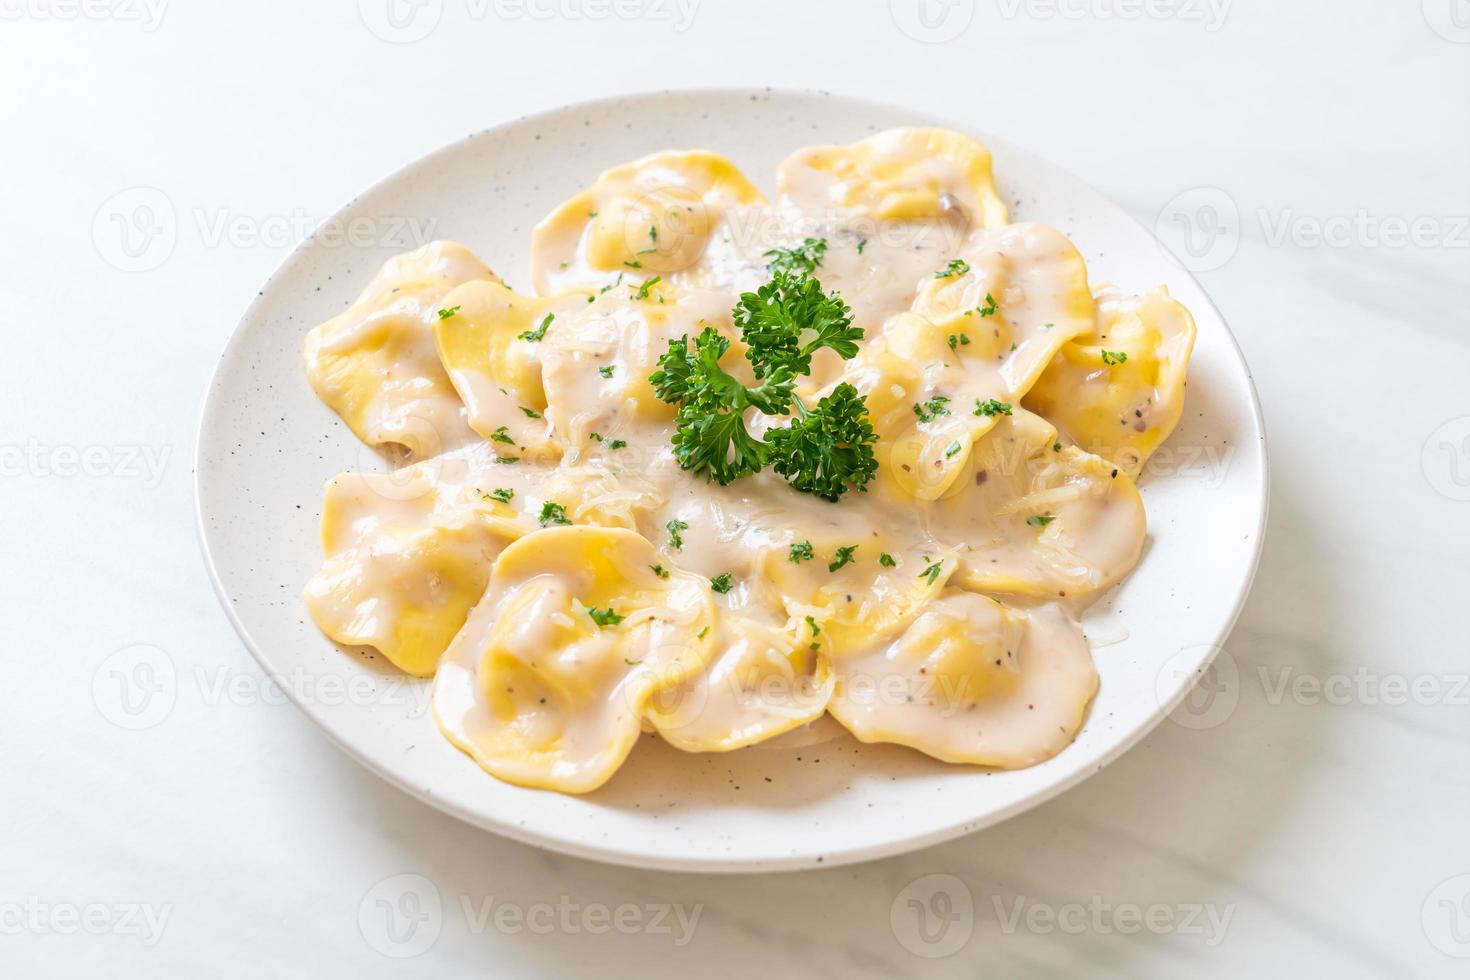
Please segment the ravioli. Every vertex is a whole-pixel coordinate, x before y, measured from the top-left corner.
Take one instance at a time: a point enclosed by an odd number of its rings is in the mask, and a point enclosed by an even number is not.
[[[778,191],[784,202],[806,212],[835,208],[860,210],[884,221],[908,221],[952,217],[975,227],[994,227],[1007,223],[1007,211],[995,190],[989,149],[976,141],[953,131],[929,128],[899,128],[885,131],[853,144],[815,146],[799,150],[779,166],[777,177]]]
[[[707,150],[661,152],[605,171],[591,187],[568,200],[539,223],[533,232],[531,258],[533,286],[544,295],[574,289],[599,288],[618,281],[646,281],[652,277],[675,278],[696,266],[731,208],[765,204],[765,196],[726,158]],[[698,276],[687,285],[708,285]]]
[[[820,634],[812,637],[822,652],[831,655],[896,632],[941,590],[956,567],[955,555],[947,550],[935,552],[919,547],[905,547],[880,531],[873,531],[866,539],[815,533],[803,542],[811,544],[815,558],[793,563],[789,552],[771,551],[766,556],[761,570],[781,595],[789,615],[798,622],[809,620]]]
[[[968,247],[960,251],[957,264],[930,277],[920,290],[912,311],[932,320],[945,335],[956,337],[955,352],[970,371],[994,370],[1005,396],[1018,397],[1029,390],[1050,359],[1064,344],[1092,329],[1096,313],[1083,258],[1069,239],[1054,228],[1036,223],[1022,223],[979,234]]]
[[[701,670],[712,656],[715,612],[706,580],[680,571],[657,575],[658,554],[644,538],[630,531],[578,526],[539,530],[508,547],[495,562],[491,587],[445,655],[432,692],[435,716],[444,734],[494,776],[519,785],[583,794],[603,784],[622,765],[637,739],[649,701],[659,690],[681,684]]]
[[[891,321],[884,335],[853,359],[842,379],[866,397],[874,427],[881,437],[875,450],[880,466],[880,487],[898,496],[929,500],[938,498],[950,488],[966,464],[974,441],[994,427],[998,412],[996,396],[1009,397],[993,373],[967,367],[959,349],[936,323],[915,314],[902,314]]]
[[[666,445],[667,431],[676,409],[658,398],[649,379],[672,340],[698,334],[704,325],[717,325],[730,335],[730,298],[725,294],[685,291],[659,284],[639,296],[639,290],[624,286],[551,322],[539,350],[547,401],[546,416],[574,455],[616,455],[618,445],[633,442],[634,452],[645,450],[651,438]],[[726,354],[732,362],[739,356]]]
[[[748,747],[817,720],[825,713],[834,686],[826,655],[821,654],[820,628],[802,624],[795,634],[740,616],[722,612],[714,639],[716,653],[705,669],[679,685],[663,688],[650,700],[646,717],[663,739],[678,748],[688,752],[725,751]]]
[[[523,296],[499,282],[479,281],[461,285],[442,298],[444,314],[436,315],[433,331],[438,355],[454,387],[466,406],[469,426],[508,456],[554,457],[558,450],[543,412],[546,407],[539,362],[538,340],[545,332],[538,329],[572,306],[570,301]]]
[[[1146,520],[1141,499],[1132,479],[1104,459],[1058,442],[1056,430],[1040,417],[1016,407],[1014,414],[999,418],[995,427],[977,443],[954,489],[935,503],[926,520],[931,534],[956,544],[961,553],[954,583],[980,592],[1056,598],[1094,594],[1121,580],[1136,564],[1145,540]]]
[[[1113,462],[1125,473],[1136,477],[1149,457],[1175,429],[1182,414],[1187,366],[1197,333],[1192,316],[1161,286],[1140,296],[1126,295],[1111,287],[1098,290],[1095,327],[1061,348],[1024,400],[1028,408],[1047,417],[1075,443]]]
[[[834,658],[836,690],[828,708],[837,720],[862,741],[902,743],[946,762],[1014,769],[1035,765],[1057,754],[1074,740],[1098,686],[1098,677],[1081,630],[1053,605],[1026,610],[1008,607],[992,597],[951,589],[929,604],[899,638],[856,655]]]
[[[320,629],[341,644],[374,646],[396,667],[415,676],[431,676],[442,653],[484,591],[494,557],[525,528],[514,508],[475,486],[485,467],[482,452],[474,450],[427,461],[393,473],[345,473],[327,482],[323,503],[322,541],[327,561],[306,587],[305,601]]]
[[[474,437],[466,422],[464,409],[435,351],[434,327],[445,296],[458,285],[475,280],[496,280],[495,274],[461,244],[440,240],[389,260],[346,311],[309,332],[304,354],[307,376],[320,398],[340,416],[360,439],[372,446],[399,446],[414,460],[467,444]]]
[[[930,275],[918,289],[912,312],[890,318],[882,333],[849,364],[844,378],[866,395],[876,430],[884,436],[879,451],[885,482],[916,499],[933,501],[949,491],[967,464],[972,445],[1021,399],[1058,348],[1090,328],[1095,313],[1082,258],[1064,235],[1042,225],[1024,224],[983,232],[951,264]]]
[[[340,475],[328,484],[321,525],[326,561],[305,592],[318,626],[339,643],[373,646],[405,673],[434,677],[433,709],[441,733],[491,775],[519,786],[589,794],[614,777],[644,731],[685,752],[727,752],[758,744],[831,715],[861,741],[897,743],[953,763],[1015,769],[1048,760],[1077,737],[1099,681],[1077,619],[1084,607],[1135,567],[1148,534],[1135,474],[1178,423],[1195,324],[1162,287],[1136,297],[1090,284],[1082,255],[1062,231],[1035,223],[1008,224],[984,145],[948,130],[901,128],[846,145],[798,149],[779,167],[775,206],[723,156],[704,150],[659,153],[607,171],[536,226],[531,261],[535,296],[514,292],[461,246],[442,242],[391,261],[348,312],[311,332],[306,349],[312,384],[368,443],[401,446],[422,461],[389,473]],[[729,342],[717,363],[660,358],[708,328]],[[723,485],[683,466],[691,446],[708,467],[738,451],[738,474]],[[750,304],[739,298],[779,276],[800,288]],[[651,377],[666,368],[665,389],[685,410],[661,399]],[[817,405],[845,383],[861,398]]]

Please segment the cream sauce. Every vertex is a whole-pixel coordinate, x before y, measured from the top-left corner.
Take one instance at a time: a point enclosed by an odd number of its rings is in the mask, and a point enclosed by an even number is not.
[[[543,297],[489,297],[444,359],[481,435],[506,425],[516,448],[497,441],[390,475],[336,479],[323,518],[329,563],[307,591],[314,615],[335,638],[387,647],[402,621],[434,622],[447,644],[435,685],[435,714],[447,735],[492,773],[515,782],[582,793],[611,776],[644,728],[689,751],[724,751],[771,738],[831,713],[862,739],[901,742],[946,760],[1009,767],[1030,765],[1060,751],[1075,735],[1098,681],[1076,619],[1091,598],[1126,575],[1139,558],[1146,530],[1142,504],[1129,474],[1078,447],[1020,401],[1068,345],[1086,343],[1100,322],[1080,255],[1059,231],[1031,223],[994,228],[997,203],[975,177],[990,165],[965,144],[949,159],[925,164],[913,147],[948,145],[932,135],[871,141],[854,164],[830,147],[782,166],[780,205],[769,207],[708,158],[683,186],[702,196],[700,248],[686,255],[662,232],[660,282],[612,269],[618,238],[599,222],[606,207],[638,225],[649,217],[618,196],[649,193],[647,160],[575,199],[538,227],[533,264]],[[768,249],[796,245],[809,236],[828,242],[816,276],[849,303],[867,335],[856,359],[818,361],[805,398],[850,381],[866,396],[878,441],[879,477],[835,504],[796,491],[769,470],[722,487],[681,469],[670,446],[674,413],[647,381],[669,344],[711,325],[733,342],[721,364],[738,377],[751,378],[730,313],[739,293],[765,282]],[[401,543],[414,535],[455,538],[452,602],[422,588],[432,558]],[[945,701],[863,699],[865,679],[910,689],[927,678],[949,684]],[[530,433],[492,388],[523,407],[533,384],[545,407]],[[622,621],[589,626],[585,607],[613,601]],[[552,312],[539,339],[502,342]],[[505,459],[541,440],[556,451]],[[752,417],[754,434],[785,421]]]
[[[389,260],[347,311],[311,331],[305,343],[306,374],[321,399],[341,415],[355,434],[372,446],[401,446],[409,458],[420,459],[460,447],[475,439],[466,421],[466,410],[451,385],[435,349],[434,330],[443,298],[458,285],[472,280],[496,280],[494,273],[461,244],[441,240]]]

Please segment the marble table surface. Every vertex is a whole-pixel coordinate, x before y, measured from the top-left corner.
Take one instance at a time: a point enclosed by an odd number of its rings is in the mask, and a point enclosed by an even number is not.
[[[9,615],[0,700],[0,973],[14,977],[380,977],[410,969],[431,976],[1288,976],[1466,976],[1470,958],[1470,466],[1470,5],[1461,0],[466,0],[207,3],[200,0],[0,1],[0,174],[0,592]],[[1227,710],[1168,721],[1118,762],[1056,800],[989,830],[902,857],[816,872],[725,877],[636,872],[553,855],[474,830],[401,794],[340,753],[268,685],[224,618],[203,572],[192,518],[192,441],[208,372],[255,288],[317,221],[390,169],[462,134],[525,113],[610,93],[698,85],[813,87],[933,109],[1014,140],[1068,167],[1149,224],[1197,273],[1235,328],[1265,404],[1272,470],[1271,521],[1256,587],[1228,643]],[[139,644],[165,652],[177,672],[168,710],[143,722],[121,710],[108,659]],[[943,900],[913,882],[939,874]],[[440,907],[412,903],[426,880]]]

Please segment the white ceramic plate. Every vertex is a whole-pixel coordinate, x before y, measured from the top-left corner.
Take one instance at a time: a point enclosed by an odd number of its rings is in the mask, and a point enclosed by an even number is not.
[[[1248,370],[1224,321],[1195,280],[1163,251],[1151,234],[1075,177],[995,136],[903,110],[824,94],[720,90],[625,97],[554,111],[483,131],[412,164],[356,198],[285,262],[246,311],[210,382],[197,448],[197,507],[206,560],[224,608],[251,652],[321,728],[368,768],[435,807],[506,836],[580,856],[643,867],[709,871],[777,870],[860,861],[943,841],[1019,813],[1098,771],[1156,725],[1187,692],[1233,624],[1253,575],[1265,526],[1266,478],[1262,423]],[[315,629],[299,593],[319,563],[320,487],[340,470],[384,467],[312,393],[299,354],[306,331],[346,307],[386,257],[421,243],[406,220],[433,223],[429,237],[462,240],[512,284],[526,284],[529,234],[540,217],[607,167],[665,148],[709,148],[726,154],[769,193],[778,161],[803,144],[853,141],[885,127],[933,123],[969,131],[992,148],[998,185],[1016,220],[1047,221],[1069,234],[1087,259],[1091,279],[1139,291],[1162,282],[1195,314],[1199,326],[1184,421],[1142,481],[1151,537],[1139,569],[1091,611],[1085,624],[1097,647],[1101,690],[1076,743],[1043,765],[1011,773],[947,766],[905,748],[862,745],[832,725],[731,754],[686,755],[646,736],[610,785],[582,799],[512,786],[489,777],[438,733],[427,707],[428,682],[403,679],[377,661],[337,647]]]

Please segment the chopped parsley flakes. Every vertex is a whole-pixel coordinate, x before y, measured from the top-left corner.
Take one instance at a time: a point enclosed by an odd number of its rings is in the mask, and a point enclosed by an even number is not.
[[[611,607],[604,610],[589,605],[586,609],[590,617],[596,625],[603,628],[620,624],[625,617],[615,613]]]
[[[763,253],[763,257],[768,258],[767,270],[773,272],[783,272],[796,275],[812,275],[821,264],[828,245],[825,239],[807,237],[799,246],[785,249],[772,249]]]
[[[535,330],[529,330],[519,333],[517,338],[533,342],[538,342],[544,339],[547,329],[554,319],[554,314],[548,313]]]
[[[1013,407],[1011,403],[990,399],[983,401],[977,400],[973,415],[988,417],[999,415],[1011,416]]]
[[[553,525],[568,525],[572,524],[566,513],[564,505],[554,501],[545,501],[543,505],[539,517],[539,522],[542,527]]]
[[[913,413],[924,423],[932,422],[937,417],[951,414],[945,406],[950,400],[947,396],[937,395],[922,403],[913,404]]]

